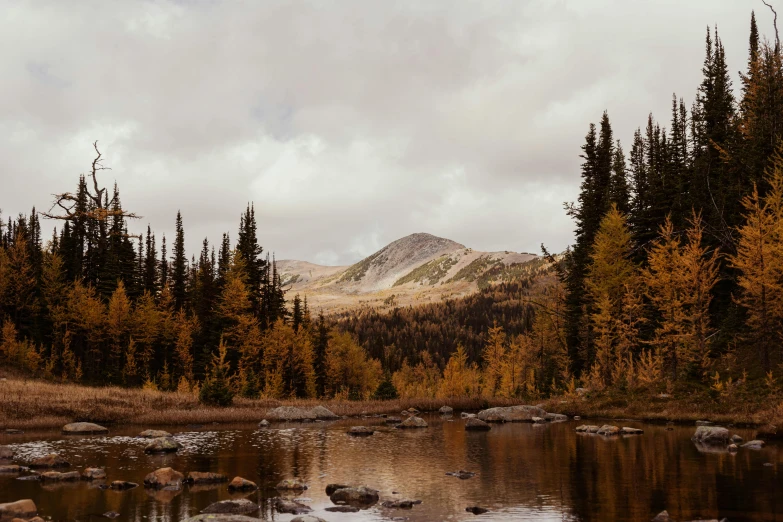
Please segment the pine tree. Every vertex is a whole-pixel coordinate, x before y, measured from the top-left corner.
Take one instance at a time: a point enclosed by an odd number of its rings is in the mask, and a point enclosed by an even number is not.
[[[172,294],[174,299],[175,307],[179,309],[185,306],[187,299],[187,260],[185,252],[184,231],[181,214],[178,210],[176,221],[176,233],[174,246],[172,256],[172,271],[171,275],[172,279]]]
[[[501,380],[503,373],[503,364],[506,354],[506,343],[507,339],[502,327],[495,323],[494,327],[489,329],[485,346],[482,356],[484,364],[482,393],[487,397],[494,397],[498,392],[501,384]]]

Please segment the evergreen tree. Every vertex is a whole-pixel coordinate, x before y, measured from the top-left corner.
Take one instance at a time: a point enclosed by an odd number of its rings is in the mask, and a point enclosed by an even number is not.
[[[175,231],[176,233],[172,256],[171,274],[172,282],[172,294],[174,299],[175,307],[179,309],[185,306],[187,299],[187,269],[188,265],[185,252],[184,231],[181,214],[178,210],[177,214]]]

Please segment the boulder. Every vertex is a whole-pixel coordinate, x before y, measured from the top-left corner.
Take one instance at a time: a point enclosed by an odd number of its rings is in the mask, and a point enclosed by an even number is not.
[[[695,443],[708,446],[728,445],[729,439],[729,432],[726,428],[714,426],[706,426],[702,425],[697,428],[695,433],[691,439]]]
[[[612,436],[620,434],[620,430],[617,426],[607,425],[603,425],[598,429],[597,434],[605,436]]]
[[[531,419],[534,424],[542,424],[547,422],[545,418],[539,417],[532,417],[532,419]]]
[[[340,417],[325,407],[320,405],[311,409],[310,412],[316,420],[335,420],[340,418]]]
[[[373,435],[376,432],[373,429],[365,426],[354,426],[349,429],[347,433],[352,436],[358,436],[360,437]]]
[[[296,407],[288,406],[281,406],[268,411],[265,419],[271,422],[285,422],[302,421],[306,419],[315,420],[315,415],[308,410]]]
[[[107,476],[105,470],[101,468],[93,467],[88,467],[83,470],[81,477],[84,480],[105,480]]]
[[[445,415],[449,415],[453,414],[453,408],[449,406],[444,405],[438,410],[440,414]]]
[[[333,493],[339,489],[342,489],[351,487],[350,485],[335,483],[331,483],[326,485],[325,491],[327,496],[331,496]]]
[[[563,414],[551,413],[547,413],[544,418],[549,422],[560,422],[567,421],[568,417],[567,416]]]
[[[624,435],[640,435],[644,433],[642,429],[635,428],[629,427],[623,427],[620,429],[620,433]]]
[[[66,472],[48,471],[39,474],[39,480],[43,482],[63,482],[78,481],[82,478],[78,471]]]
[[[127,481],[116,480],[110,483],[110,489],[115,490],[122,491],[136,488],[139,484]]]
[[[398,424],[402,422],[402,420],[400,417],[396,417],[392,416],[393,417],[387,417],[384,422],[387,424]]]
[[[274,498],[274,504],[275,508],[278,513],[284,513],[297,515],[312,512],[311,508],[305,505],[295,501],[281,498]]]
[[[308,485],[300,478],[291,478],[287,479],[284,479],[277,484],[276,487],[277,490],[293,490],[300,491],[308,489]]]
[[[58,468],[70,467],[70,463],[68,462],[57,454],[53,453],[33,460],[28,467],[35,469]]]
[[[202,514],[229,514],[242,515],[258,511],[260,506],[248,499],[236,499],[234,500],[225,500],[216,502],[211,504],[201,511]]]
[[[16,518],[28,519],[37,516],[37,508],[34,502],[30,498],[13,502],[0,504],[0,520],[8,520]]]
[[[481,420],[488,422],[532,422],[533,417],[538,417],[545,418],[546,412],[539,407],[526,405],[516,405],[518,406],[500,407],[491,408],[480,411],[477,416]]]
[[[731,436],[731,441],[736,444],[741,443],[742,443],[744,439],[740,436],[736,434],[735,434]]]
[[[263,420],[259,422],[258,427],[261,428],[265,428],[270,426],[270,422],[268,420],[264,419]]]
[[[145,453],[151,454],[172,453],[176,452],[181,448],[181,444],[171,437],[159,437],[151,440],[147,445],[144,450]]]
[[[146,430],[141,432],[138,436],[140,438],[147,438],[151,439],[160,438],[172,437],[172,434],[166,431],[160,430]]]
[[[184,478],[183,474],[174,470],[170,467],[164,467],[150,473],[144,478],[144,486],[148,488],[159,489],[167,488],[176,489],[180,489]]]
[[[489,424],[477,418],[468,418],[465,423],[465,430],[470,431],[488,431],[492,428]]]
[[[189,472],[186,481],[187,483],[196,485],[203,484],[215,484],[228,482],[228,478],[224,475],[210,472]]]
[[[186,518],[183,522],[258,522],[259,518],[244,516],[246,515],[230,515],[226,513],[208,513],[201,515],[197,515],[194,517]]]
[[[355,513],[360,511],[360,508],[353,506],[343,505],[334,506],[326,507],[325,510],[329,512],[350,513]]]
[[[410,416],[404,421],[395,427],[402,429],[419,428],[427,428],[428,424],[421,418],[417,416]]]
[[[6,446],[0,446],[0,461],[9,461],[13,459],[14,457],[14,452],[10,447]]]
[[[289,522],[326,522],[325,520],[318,517],[313,516],[309,515],[306,515],[302,516],[298,516],[290,520],[292,521]]]
[[[339,489],[333,492],[330,496],[330,500],[336,504],[340,503],[351,504],[368,505],[376,503],[379,498],[379,491],[363,486],[359,487],[352,487]]]
[[[742,448],[749,449],[760,450],[765,446],[765,442],[761,440],[752,440],[750,441],[745,443],[740,446]]]
[[[19,473],[23,470],[22,469],[19,465],[8,464],[10,465],[0,465],[0,474]]]
[[[475,476],[475,473],[473,472],[468,471],[464,470],[458,470],[460,471],[452,472],[446,472],[447,477],[448,476],[453,476],[463,480],[471,478]]]
[[[470,507],[466,507],[465,511],[471,513],[475,515],[478,515],[486,513],[490,510],[477,506],[468,506]]]
[[[63,434],[75,435],[96,434],[103,434],[108,433],[108,429],[100,425],[88,422],[75,422],[63,426],[62,431]]]
[[[421,504],[423,502],[420,500],[411,500],[406,499],[402,500],[391,500],[382,502],[381,505],[383,507],[393,509],[411,509],[415,505]]]
[[[253,482],[238,476],[235,476],[228,485],[228,489],[231,491],[253,491],[257,489],[257,485]]]

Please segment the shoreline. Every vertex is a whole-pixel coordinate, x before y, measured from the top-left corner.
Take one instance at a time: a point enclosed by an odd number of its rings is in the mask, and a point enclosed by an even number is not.
[[[433,413],[445,404],[457,411],[475,411],[491,407],[524,404],[537,404],[548,412],[579,416],[583,419],[632,420],[656,424],[689,424],[701,419],[721,425],[758,429],[767,438],[779,437],[777,426],[783,426],[783,408],[778,397],[757,397],[720,401],[693,392],[673,394],[662,399],[660,395],[603,393],[584,396],[561,396],[542,401],[500,398],[430,398],[352,401],[329,399],[293,399],[285,400],[236,398],[231,407],[212,407],[201,405],[193,394],[112,387],[94,387],[9,377],[0,381],[0,430],[17,429],[26,430],[59,428],[70,422],[87,421],[109,426],[179,426],[191,424],[259,422],[265,418],[268,411],[279,406],[292,406],[307,408],[322,405],[341,417],[352,418],[383,414],[397,414],[410,408]]]

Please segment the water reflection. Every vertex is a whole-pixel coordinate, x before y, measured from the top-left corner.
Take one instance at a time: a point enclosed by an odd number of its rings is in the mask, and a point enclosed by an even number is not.
[[[174,491],[148,491],[141,487],[126,491],[103,490],[87,482],[54,484],[15,480],[16,475],[0,475],[0,502],[32,497],[42,514],[56,520],[104,520],[100,514],[116,510],[121,521],[178,521],[195,514],[214,501],[246,497],[262,506],[257,515],[264,520],[289,521],[293,516],[273,513],[274,486],[284,478],[304,478],[311,489],[289,496],[308,503],[314,514],[332,522],[352,520],[389,520],[399,516],[411,521],[468,520],[476,518],[464,508],[476,505],[491,509],[480,520],[507,520],[644,521],[665,508],[678,520],[727,517],[733,522],[747,520],[783,520],[782,484],[778,475],[779,451],[772,443],[761,451],[740,450],[739,454],[701,452],[689,440],[695,428],[680,426],[669,432],[665,427],[628,422],[622,424],[645,429],[645,435],[609,438],[574,432],[575,423],[494,425],[490,432],[465,432],[463,420],[446,421],[434,415],[425,417],[431,426],[427,429],[398,431],[384,425],[383,419],[280,426],[258,430],[251,426],[207,426],[200,429],[165,427],[183,446],[177,455],[145,455],[145,441],[134,437],[142,428],[113,430],[110,436],[72,438],[49,432],[0,437],[0,444],[11,444],[22,463],[52,452],[61,453],[77,470],[89,466],[106,467],[108,479],[142,483],[146,473],[168,465],[181,472],[206,471],[247,478],[259,484],[259,491],[229,494],[225,484],[187,487]],[[337,513],[324,511],[332,505],[325,493],[326,484],[336,482],[369,486],[381,490],[381,500],[420,499],[423,503],[408,510],[388,509],[378,504],[359,513]],[[377,424],[376,435],[360,438],[345,435],[350,424]],[[464,469],[477,474],[464,481],[445,473]],[[736,430],[748,440],[753,432]]]

